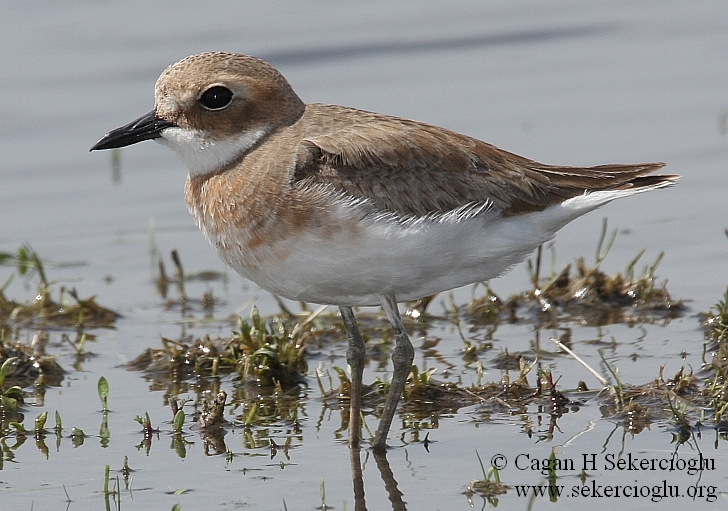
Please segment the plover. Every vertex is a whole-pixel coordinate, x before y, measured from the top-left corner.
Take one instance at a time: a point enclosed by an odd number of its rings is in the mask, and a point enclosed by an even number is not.
[[[349,443],[357,448],[360,441],[360,399],[365,348],[351,307],[381,305],[393,327],[395,340],[392,382],[372,448],[382,451],[415,353],[401,320],[397,304],[499,276],[553,236],[566,223],[615,199],[673,185],[678,175],[649,175],[663,163],[616,164],[582,168],[545,165],[505,151],[474,138],[421,122],[340,106],[303,102],[279,71],[260,59],[239,54],[215,52],[192,55],[167,68],[156,82],[154,111],[105,135],[90,150],[118,148],[153,138],[179,154],[189,170],[185,188],[186,202],[200,229],[228,265],[267,291],[290,299],[338,306],[348,335],[347,359],[352,371]]]

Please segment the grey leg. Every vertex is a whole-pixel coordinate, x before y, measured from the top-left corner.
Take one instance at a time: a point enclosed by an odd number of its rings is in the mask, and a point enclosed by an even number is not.
[[[407,377],[411,369],[414,356],[414,349],[405,331],[394,295],[381,295],[380,299],[385,312],[393,328],[396,345],[392,358],[394,366],[392,380],[381,418],[372,447],[375,452],[381,452],[385,450],[387,437],[400,397],[403,392]]]
[[[343,306],[339,308],[344,325],[348,335],[348,340],[347,361],[351,369],[350,404],[349,442],[350,448],[359,448],[360,443],[362,382],[365,356],[365,345],[358,328],[352,308]]]

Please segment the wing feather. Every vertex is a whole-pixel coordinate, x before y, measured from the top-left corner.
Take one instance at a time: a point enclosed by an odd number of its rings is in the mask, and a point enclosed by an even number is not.
[[[363,118],[324,134],[305,138],[299,144],[292,182],[307,186],[314,184],[325,185],[358,199],[368,199],[378,209],[406,216],[423,216],[436,213],[446,213],[471,204],[489,204],[507,217],[540,210],[590,191],[613,189],[668,186],[678,176],[666,175],[646,176],[665,165],[657,163],[603,165],[585,168],[545,165],[503,150],[484,142],[437,127],[413,121],[353,110]]]

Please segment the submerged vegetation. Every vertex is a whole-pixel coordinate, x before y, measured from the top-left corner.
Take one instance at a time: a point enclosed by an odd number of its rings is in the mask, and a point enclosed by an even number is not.
[[[651,380],[634,383],[622,381],[617,363],[610,361],[600,347],[600,372],[588,366],[574,351],[568,333],[570,326],[666,324],[686,311],[683,301],[673,299],[655,273],[663,254],[639,273],[636,269],[642,253],[627,264],[625,270],[609,276],[600,269],[616,234],[607,239],[604,226],[593,265],[581,259],[541,278],[542,252],[528,265],[533,289],[502,299],[485,283],[475,286],[470,301],[458,305],[451,295],[442,300],[432,296],[413,305],[403,319],[426,358],[437,359],[446,370],[413,366],[406,383],[400,416],[405,430],[402,443],[431,445],[429,432],[438,428],[441,417],[470,406],[467,416],[475,424],[501,417],[523,417],[523,432],[540,440],[552,440],[562,416],[588,406],[599,406],[600,414],[634,436],[656,422],[669,426],[676,446],[688,442],[703,429],[714,428],[717,441],[728,436],[728,293],[708,312],[701,315],[705,338],[701,369],[683,366],[673,375],[662,368]],[[271,456],[290,459],[289,452],[302,442],[304,403],[313,396],[322,401],[324,410],[341,411],[340,439],[346,437],[350,383],[347,369],[324,363],[344,354],[345,331],[339,315],[330,308],[309,309],[304,303],[296,314],[281,303],[281,313],[271,318],[262,317],[253,305],[248,319],[236,318],[231,334],[220,337],[161,339],[162,348],[148,348],[127,366],[130,370],[143,371],[155,390],[165,390],[172,414],[164,418],[145,412],[134,419],[142,426],[142,442],[136,447],[149,452],[159,434],[170,435],[177,456],[186,457],[191,428],[201,434],[206,454],[225,454],[230,462],[236,455],[224,441],[228,428],[242,428],[244,449],[265,449]],[[0,437],[35,437],[37,446],[44,446],[46,410],[36,417],[34,427],[24,426],[29,399],[42,408],[45,388],[59,385],[65,372],[48,349],[50,332],[63,340],[50,346],[72,346],[78,360],[84,359],[84,344],[95,337],[88,329],[112,327],[118,314],[49,281],[42,260],[26,246],[14,254],[0,254],[0,264],[16,269],[0,289]],[[189,297],[184,283],[196,279],[207,283],[224,278],[212,272],[185,274],[178,254],[174,253],[175,276],[168,277],[160,260],[156,285],[168,308],[180,308],[186,321],[199,310],[209,317],[216,302],[209,288],[200,300]],[[367,363],[380,371],[388,366],[392,347],[392,335],[381,312],[359,311],[359,325],[367,345]],[[536,334],[528,351],[494,350],[497,328],[506,324],[528,324]],[[484,479],[472,481],[465,492],[469,500],[477,494],[496,506],[500,494],[508,491],[495,467],[486,468],[480,461]],[[461,341],[462,372],[436,351],[440,340],[427,332],[432,327],[453,332]],[[576,388],[565,388],[559,382],[559,356],[570,356],[583,365],[586,381],[593,375],[595,383],[580,382]],[[386,379],[377,378],[363,389],[364,413],[379,416],[390,384]],[[4,293],[14,277],[39,280],[32,302],[12,301]],[[102,377],[97,386],[102,403],[100,436],[107,444],[111,437],[107,419],[109,383]],[[546,330],[566,331],[560,339],[551,339],[560,349],[550,351],[539,343],[539,332]],[[74,427],[69,438],[77,446],[87,436]],[[56,443],[62,442],[60,415],[56,412]],[[32,342],[24,342],[18,332],[34,330]],[[121,482],[117,479],[112,491],[105,487],[105,496],[115,496]],[[528,419],[535,412],[547,416],[546,421]],[[445,310],[441,316],[431,311],[439,302]],[[170,298],[170,285],[177,289],[177,298]],[[487,379],[495,370],[501,376]]]
[[[539,329],[554,328],[572,323],[594,326],[622,323],[668,322],[686,311],[682,301],[672,299],[664,282],[660,283],[655,273],[663,254],[640,272],[635,271],[642,252],[627,265],[625,271],[609,276],[600,269],[617,235],[615,230],[607,240],[606,222],[598,242],[594,265],[588,265],[582,258],[541,280],[541,251],[529,265],[533,289],[504,300],[497,296],[486,282],[483,294],[476,294],[480,286],[474,286],[474,295],[468,303],[457,306],[451,297],[445,318],[437,318],[426,311],[435,301],[433,296],[410,306],[407,329],[426,332],[427,326],[440,320],[457,327],[463,342],[462,357],[465,365],[476,368],[476,382],[467,386],[444,375],[436,378],[434,369],[420,371],[414,365],[405,388],[401,414],[406,425],[414,430],[436,428],[440,415],[453,413],[466,406],[479,405],[474,421],[487,420],[497,413],[526,413],[530,405],[550,408],[553,422],[545,431],[532,433],[550,436],[560,415],[576,410],[597,396],[582,382],[578,389],[557,389],[553,367],[541,364],[538,357],[547,354],[541,347],[529,353],[503,352],[494,355],[491,365],[504,371],[500,381],[483,382],[483,357],[493,347],[489,341],[499,323],[527,323]],[[344,328],[337,313],[322,308],[312,312],[304,305],[300,314],[291,313],[281,302],[281,314],[266,322],[254,307],[248,320],[238,319],[238,329],[228,338],[171,341],[164,338],[162,349],[148,349],[129,366],[144,371],[173,394],[185,380],[200,382],[225,376],[232,379],[239,391],[232,395],[234,409],[242,407],[238,420],[247,426],[280,421],[297,424],[297,395],[310,384],[306,360],[344,340]],[[672,379],[658,375],[653,381],[632,386],[619,380],[618,370],[603,359],[612,383],[589,367],[598,379],[598,387],[608,391],[598,398],[604,416],[622,422],[626,430],[636,433],[654,421],[673,420],[676,403],[698,389],[697,378],[684,367]],[[342,431],[346,430],[350,382],[346,370],[333,366],[334,377],[320,365],[314,375],[320,394],[327,405],[342,410]],[[368,340],[368,359],[385,368],[392,345],[386,321],[377,313],[358,312],[363,337]],[[378,416],[390,383],[378,379],[364,388],[363,402],[366,409]],[[184,280],[178,255],[173,255],[179,281]],[[427,352],[438,343],[424,339],[422,348]],[[479,330],[486,330],[485,342],[476,340]],[[463,333],[462,325],[471,325],[467,336]],[[217,383],[207,390],[217,393]]]
[[[304,375],[307,370],[300,324],[296,324],[289,330],[287,324],[279,320],[267,324],[260,316],[257,309],[253,307],[249,320],[238,318],[238,329],[227,339],[212,339],[208,336],[188,343],[166,339],[162,339],[163,349],[150,348],[130,363],[130,367],[156,373],[160,372],[168,373],[169,377],[175,380],[185,379],[191,376],[198,378],[234,373],[244,384],[254,382],[261,386],[280,385],[287,388],[304,381]]]
[[[96,303],[94,297],[80,298],[76,290],[48,280],[46,265],[31,247],[23,246],[14,254],[0,252],[0,265],[13,269],[0,288],[0,363],[2,367],[2,375],[0,379],[0,393],[3,399],[0,408],[0,433],[7,430],[7,424],[23,418],[20,412],[27,398],[32,397],[35,405],[42,406],[46,387],[59,387],[66,371],[57,362],[57,355],[48,352],[49,345],[55,347],[56,343],[50,342],[50,331],[61,331],[61,345],[71,345],[78,358],[84,358],[84,344],[96,337],[85,330],[92,328],[112,328],[119,314]],[[16,278],[25,278],[26,289],[35,285],[32,301],[17,301],[5,296],[10,283]],[[21,333],[25,330],[35,331],[30,342],[25,342]],[[71,341],[71,331],[75,336],[75,340]]]
[[[64,286],[58,287],[57,298],[52,298],[57,284],[48,280],[44,263],[35,251],[25,245],[17,250],[16,254],[0,253],[0,265],[15,267],[16,271],[9,276],[0,289],[0,327],[10,328],[15,327],[70,328],[85,328],[112,327],[119,315],[115,312],[96,303],[95,297],[80,298],[74,288],[68,289]],[[17,274],[29,280],[36,276],[39,281],[33,300],[28,302],[17,302],[6,297],[5,291]]]
[[[616,238],[617,231],[613,230],[605,245],[607,226],[605,221],[598,241],[594,263],[590,267],[584,258],[578,258],[573,264],[568,264],[560,271],[554,271],[553,267],[548,277],[541,279],[542,249],[538,250],[535,262],[529,260],[527,264],[533,285],[532,289],[503,300],[494,293],[486,283],[483,296],[474,296],[465,307],[466,316],[477,324],[485,324],[502,322],[536,321],[543,327],[555,327],[566,322],[577,322],[585,326],[600,326],[617,323],[649,323],[657,321],[667,321],[681,316],[685,309],[682,300],[673,300],[667,290],[666,281],[659,283],[655,272],[665,253],[660,253],[654,262],[644,267],[640,274],[635,271],[644,251],[639,252],[627,265],[624,272],[618,272],[610,276],[600,269]]]

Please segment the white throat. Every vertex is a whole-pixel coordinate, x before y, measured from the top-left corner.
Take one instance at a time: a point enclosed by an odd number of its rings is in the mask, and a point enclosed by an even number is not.
[[[236,137],[222,140],[210,139],[208,131],[185,129],[177,127],[165,128],[161,133],[161,137],[155,140],[162,144],[169,147],[179,155],[187,167],[190,175],[202,175],[222,169],[250,148],[268,132],[267,127],[245,132]]]

